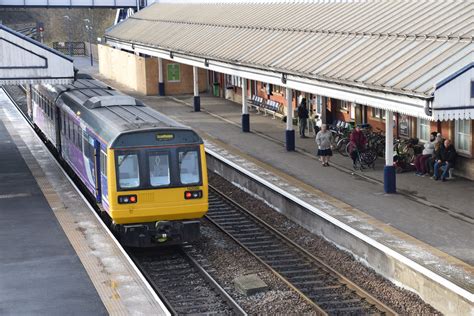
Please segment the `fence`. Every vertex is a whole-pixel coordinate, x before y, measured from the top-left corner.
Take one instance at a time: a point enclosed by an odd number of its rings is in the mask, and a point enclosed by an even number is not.
[[[56,51],[57,50],[66,55],[70,55],[70,49],[72,49],[72,55],[75,56],[85,56],[86,54],[86,50],[85,43],[83,42],[53,42],[53,47]]]

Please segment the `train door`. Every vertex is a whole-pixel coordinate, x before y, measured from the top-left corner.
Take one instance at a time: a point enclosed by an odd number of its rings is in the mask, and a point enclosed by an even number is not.
[[[107,211],[109,207],[108,200],[108,189],[107,184],[108,186],[107,171],[107,159],[106,148],[104,147],[105,148],[100,148],[100,169],[99,173],[100,177],[101,199],[102,204]]]
[[[99,171],[100,165],[100,143],[95,138],[94,141],[94,156],[95,164],[94,168],[95,178],[96,198],[97,202],[100,203],[101,201],[101,182],[100,169]]]
[[[62,114],[60,109],[56,104],[52,104],[55,112],[55,130],[56,144],[56,148],[59,155],[60,156],[62,155],[61,150],[62,147],[61,142],[62,121]]]
[[[82,130],[82,150],[83,156],[84,172],[83,176],[91,193],[93,193],[96,198],[96,200],[98,196],[100,198],[98,183],[97,170],[98,152],[96,146],[96,140],[88,134],[85,128],[81,128]]]

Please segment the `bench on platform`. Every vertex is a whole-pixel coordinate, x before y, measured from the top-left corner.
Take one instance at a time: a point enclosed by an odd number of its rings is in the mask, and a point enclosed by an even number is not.
[[[281,118],[284,116],[283,111],[283,104],[273,100],[267,99],[254,95],[249,99],[249,103],[251,107],[255,108],[255,109],[259,114],[261,111],[266,115],[270,114],[273,115],[273,118],[277,117]]]

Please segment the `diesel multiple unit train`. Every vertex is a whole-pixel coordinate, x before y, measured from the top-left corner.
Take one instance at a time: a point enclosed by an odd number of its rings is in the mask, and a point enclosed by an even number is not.
[[[192,242],[198,238],[200,228],[199,219],[204,216],[208,209],[207,168],[203,140],[191,129],[179,124],[160,113],[146,106],[136,99],[122,94],[91,78],[82,78],[69,85],[36,85],[32,87],[32,121],[55,148],[60,158],[67,164],[95,200],[104,216],[110,223],[110,227],[123,245],[135,247],[150,247],[163,244],[180,244]]]

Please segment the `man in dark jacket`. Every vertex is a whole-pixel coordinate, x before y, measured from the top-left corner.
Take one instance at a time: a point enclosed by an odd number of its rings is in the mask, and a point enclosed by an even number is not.
[[[299,107],[298,108],[299,128],[299,133],[301,138],[306,138],[305,133],[305,132],[307,125],[307,121],[309,117],[308,108],[307,110],[306,104],[306,100],[307,99],[303,98]]]
[[[455,162],[456,156],[456,151],[450,140],[446,139],[440,148],[436,155],[436,160],[434,166],[434,173],[433,180],[439,180],[440,176],[440,168],[442,171],[441,178],[444,183],[449,175],[449,169],[453,167]]]

